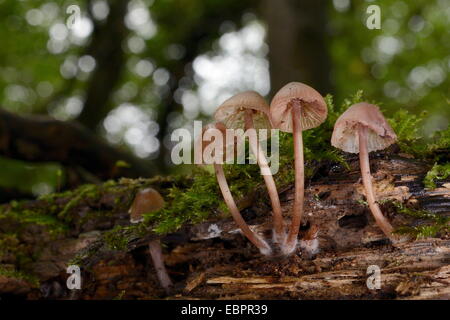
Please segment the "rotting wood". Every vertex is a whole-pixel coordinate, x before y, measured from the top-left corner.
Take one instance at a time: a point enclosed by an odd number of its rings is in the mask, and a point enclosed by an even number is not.
[[[167,246],[164,253],[167,269],[174,282],[174,298],[204,299],[240,298],[325,299],[357,298],[440,299],[448,296],[450,253],[449,234],[442,234],[440,239],[425,239],[401,244],[395,248],[385,242],[385,238],[372,219],[367,207],[360,201],[364,199],[364,191],[360,182],[357,159],[349,159],[350,171],[339,168],[331,168],[321,176],[306,184],[304,229],[313,224],[319,226],[319,240],[321,252],[311,260],[301,257],[301,251],[288,259],[263,259],[253,247],[243,238],[230,218],[211,217],[208,221],[194,226],[185,226],[175,234],[165,236],[161,239]],[[113,194],[103,194],[99,204],[84,198],[73,208],[74,212],[108,210],[112,211],[107,220],[95,215],[88,225],[80,223],[83,215],[72,217],[75,227],[68,238],[52,240],[36,227],[27,231],[27,236],[20,239],[21,245],[45,252],[32,266],[39,267],[37,274],[42,286],[62,288],[66,280],[65,267],[78,252],[92,252],[83,260],[84,288],[76,297],[84,299],[110,299],[120,296],[127,299],[150,299],[164,297],[164,291],[160,289],[155,275],[149,272],[147,244],[149,240],[159,238],[150,232],[144,237],[131,235],[126,250],[114,251],[101,241],[102,232],[109,230],[116,224],[126,224],[128,220],[127,208],[117,210],[114,199],[120,198],[122,203],[130,203],[132,194],[128,188],[116,188]],[[424,163],[397,156],[388,158],[380,153],[371,160],[375,188],[383,209],[394,226],[422,222],[396,214],[384,200],[392,200],[445,216],[450,214],[450,196],[449,179],[438,182],[438,189],[424,190],[422,180],[428,168]],[[247,207],[247,211],[260,212],[248,223],[257,231],[268,236],[271,228],[267,204],[256,200]],[[366,285],[368,265],[378,265],[381,269],[383,287],[379,290],[369,290]],[[9,292],[18,292],[31,298],[44,298],[37,287],[23,286],[24,290],[12,280],[6,284],[17,286],[8,288]],[[293,186],[280,193],[284,216],[288,219],[293,200]],[[48,298],[65,299],[71,295],[66,289],[54,289]],[[29,209],[42,207],[46,202],[34,201],[26,205]],[[2,224],[0,232],[10,232],[14,225]],[[143,179],[142,186],[147,186]]]

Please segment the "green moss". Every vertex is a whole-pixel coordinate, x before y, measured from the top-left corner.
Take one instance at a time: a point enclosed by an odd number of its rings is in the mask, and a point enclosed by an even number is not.
[[[67,222],[71,220],[70,219],[69,213],[72,208],[76,207],[80,200],[87,198],[94,198],[98,197],[98,191],[99,187],[95,185],[89,184],[88,185],[84,185],[77,189],[77,193],[72,193],[72,197],[70,201],[67,202],[65,206],[57,216]]]
[[[37,237],[36,240],[38,243],[43,239],[55,239],[65,233],[69,229],[66,225],[53,216],[41,210],[37,210],[23,209],[21,203],[17,203],[7,209],[3,206],[0,210],[0,224],[5,226],[10,225],[14,226],[14,232],[5,233],[7,232],[0,233],[0,261],[13,261],[17,268],[21,268],[25,267],[37,259],[37,255],[33,254],[34,251],[30,248],[29,244],[23,243],[20,236],[26,230],[36,230],[36,226],[41,227],[43,232],[47,232],[48,236]]]
[[[427,114],[425,111],[419,115],[412,114],[405,110],[398,110],[389,121],[390,124],[396,133],[398,137],[397,143],[402,151],[403,152],[413,155],[416,159],[437,161],[439,162],[449,160],[450,138],[450,126],[447,130],[437,131],[430,137],[423,136],[422,130]]]
[[[127,248],[128,243],[128,239],[123,235],[123,231],[124,231],[126,227],[121,226],[117,226],[112,229],[106,232],[105,233],[103,239],[110,249],[117,250],[123,250]]]
[[[0,276],[4,276],[10,278],[26,281],[34,287],[39,287],[39,282],[38,278],[30,274],[0,265]]]
[[[450,162],[441,165],[437,164],[435,164],[432,168],[426,175],[423,181],[426,188],[432,189],[436,188],[436,180],[440,180],[448,178],[450,175]]]
[[[175,231],[187,222],[194,223],[200,222],[208,218],[212,211],[218,208],[220,200],[219,196],[219,192],[215,176],[205,170],[195,169],[192,175],[194,178],[191,186],[184,189],[174,186],[168,189],[168,193],[166,196],[167,206],[161,210],[144,215],[146,225],[154,225],[154,231],[162,234]],[[232,179],[228,182],[232,185]]]
[[[16,233],[0,233],[0,262],[5,257],[6,257],[12,253],[13,253],[20,250],[20,242]]]
[[[129,242],[145,235],[147,232],[146,228],[144,224],[135,224],[137,225],[123,226],[116,226],[112,229],[107,231],[103,234],[103,238],[104,242],[110,249],[115,250],[126,250]]]
[[[58,220],[54,215],[48,213],[42,209],[27,209],[17,202],[11,203],[11,207],[7,209],[4,207],[0,209],[0,221],[4,219],[7,221],[9,220],[20,225],[19,229],[31,224],[43,226],[51,236],[55,236],[63,234],[67,231],[67,225]]]
[[[366,201],[362,199],[358,199],[357,201],[356,199],[356,203],[358,203],[360,205],[367,207],[369,206],[367,201]]]
[[[417,226],[402,226],[396,229],[394,233],[403,234],[407,234],[412,236],[418,239],[420,238],[435,237],[439,234],[443,233],[450,232],[450,217],[447,217],[429,212],[424,210],[416,210],[406,207],[402,204],[397,202],[393,202],[397,212],[398,213],[414,218],[416,220],[423,220],[426,222]]]
[[[403,234],[410,235],[417,239],[423,238],[434,237],[443,232],[447,232],[448,231],[450,227],[446,226],[442,226],[434,224],[435,225],[424,225],[412,227],[410,226],[403,226],[396,229],[395,233],[399,234]]]
[[[126,292],[125,290],[122,290],[117,296],[112,299],[114,300],[122,300]]]

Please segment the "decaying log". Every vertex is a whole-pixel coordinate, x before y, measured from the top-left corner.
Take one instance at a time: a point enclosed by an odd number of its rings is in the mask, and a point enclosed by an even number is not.
[[[361,202],[365,200],[363,187],[361,182],[358,162],[356,158],[349,162],[350,170],[348,171],[340,167],[331,169],[326,176],[311,182],[305,192],[305,215],[303,223],[308,223],[318,226],[321,243],[321,248],[345,249],[378,241],[386,240],[380,229],[376,226],[367,206]],[[389,206],[382,204],[388,200],[407,204],[420,209],[445,216],[450,215],[450,185],[447,180],[440,181],[437,188],[433,190],[424,189],[422,180],[429,167],[415,160],[399,157],[393,157],[389,159],[380,157],[371,161],[374,188],[380,202],[391,220],[394,226],[404,225],[407,219],[403,216],[395,215],[389,216]],[[192,228],[193,239],[209,239],[238,232],[235,225],[230,221],[219,221],[200,224]],[[283,214],[288,218],[293,204],[294,186],[284,191],[280,197],[283,204]],[[252,227],[261,232],[268,232],[272,226],[267,222]]]
[[[71,229],[66,237],[53,239],[38,226],[28,226],[20,238],[20,245],[30,248],[29,255],[36,254],[37,258],[28,266],[28,270],[40,280],[40,289],[30,285],[18,294],[29,298],[80,299],[111,299],[119,297],[129,299],[150,299],[165,296],[164,290],[159,286],[155,271],[150,261],[147,247],[150,240],[159,238],[165,244],[164,253],[167,270],[174,284],[174,298],[247,299],[275,298],[290,299],[390,298],[397,299],[448,299],[449,291],[450,240],[448,232],[443,232],[434,238],[423,239],[392,246],[377,227],[367,207],[364,203],[364,191],[360,181],[357,158],[350,158],[348,162],[350,170],[340,167],[323,168],[307,186],[305,197],[305,212],[301,236],[312,224],[319,228],[319,254],[308,259],[299,248],[294,256],[287,258],[264,259],[242,236],[231,219],[220,215],[213,215],[203,223],[185,226],[176,233],[160,237],[149,231],[144,235],[130,233],[124,249],[116,250],[104,242],[103,234],[117,225],[129,224],[128,208],[136,191],[154,182],[147,180],[127,180],[111,189],[103,189],[100,197],[94,201],[82,194],[66,213],[71,219]],[[382,209],[395,227],[406,225],[418,225],[428,222],[399,214],[388,200],[395,201],[409,207],[428,211],[444,216],[450,215],[450,179],[438,181],[438,188],[431,190],[424,189],[422,181],[430,166],[402,156],[385,156],[376,154],[371,161],[375,189]],[[266,196],[259,194],[241,203],[242,213],[252,227],[263,235],[270,237],[271,214]],[[81,291],[71,292],[65,288],[66,275],[65,268],[75,257],[82,268],[84,285]],[[367,268],[371,265],[379,266],[381,273],[381,290],[371,290],[366,286]],[[293,185],[281,190],[280,197],[284,214],[287,221],[293,201]],[[0,234],[14,231],[14,224],[10,221],[0,221]],[[28,209],[45,207],[46,201],[38,200],[27,204]],[[11,279],[8,288],[9,292],[19,292],[22,287]],[[171,186],[169,178],[152,186],[160,190]],[[19,265],[18,261],[1,257],[0,264]],[[57,205],[63,208],[74,199],[59,199]],[[0,285],[0,295],[5,293]]]
[[[313,263],[318,272],[297,277],[289,276],[274,277],[269,276],[236,277],[224,276],[207,278],[205,292],[212,294],[217,294],[217,287],[220,286],[220,293],[230,297],[251,293],[259,298],[282,297],[286,295],[307,299],[319,297],[334,298],[370,297],[379,298],[396,295],[400,298],[412,297],[416,299],[450,299],[450,241],[434,240],[432,241],[418,241],[402,245],[394,250],[386,252],[385,248],[369,249],[365,248],[357,249],[339,254],[329,253],[316,258]],[[380,288],[369,289],[366,282],[369,277],[367,273],[368,266],[377,266],[381,269]],[[318,270],[331,270],[322,272]]]

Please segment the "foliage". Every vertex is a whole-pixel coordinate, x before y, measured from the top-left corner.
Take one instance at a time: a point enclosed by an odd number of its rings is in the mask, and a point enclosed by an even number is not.
[[[192,185],[186,189],[181,189],[176,186],[169,188],[166,197],[168,205],[161,210],[145,215],[145,223],[149,223],[156,224],[154,231],[158,233],[165,233],[176,230],[188,221],[192,223],[199,222],[207,218],[211,211],[218,207],[219,203],[218,191],[218,187],[215,176],[206,171],[198,169],[193,173],[193,177]]]
[[[391,125],[398,137],[397,143],[403,152],[409,153],[418,159],[438,160],[442,158],[448,157],[448,153],[443,155],[437,151],[442,150],[447,151],[450,147],[450,128],[442,131],[437,131],[430,137],[425,137],[420,129],[423,125],[427,113],[423,113],[419,115],[412,114],[403,109],[394,114],[392,118],[388,119]]]
[[[28,225],[36,225],[44,227],[48,231],[50,235],[55,236],[63,233],[67,230],[67,226],[56,218],[51,211],[52,208],[44,209],[27,209],[24,205],[23,207],[24,202],[21,203],[16,201],[10,203],[9,208],[0,208],[0,221],[3,220],[3,223],[7,223],[7,221],[14,221],[14,223],[18,224],[16,228],[18,233],[20,230]]]
[[[125,250],[127,247],[129,240],[127,236],[125,235],[130,231],[131,231],[137,227],[135,226],[118,226],[120,225],[116,226],[112,229],[104,233],[103,238],[103,239],[110,249],[117,250]]]
[[[395,0],[385,0],[381,1],[347,1],[348,6],[336,10],[330,6],[329,14],[331,18],[329,29],[332,35],[329,46],[334,68],[333,76],[338,99],[355,90],[362,89],[371,98],[383,102],[389,115],[403,109],[419,115],[423,110],[429,111],[425,124],[441,123],[439,129],[445,129],[450,119],[450,110],[448,106],[450,79],[448,75],[448,54],[450,46],[449,27],[448,9],[450,2],[446,0],[419,0],[415,1]],[[367,29],[366,22],[369,16],[366,9],[371,5],[379,5],[381,13],[381,29]]]

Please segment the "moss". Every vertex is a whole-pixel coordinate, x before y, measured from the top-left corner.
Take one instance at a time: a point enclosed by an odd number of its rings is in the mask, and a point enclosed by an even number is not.
[[[168,193],[165,198],[169,204],[161,210],[144,215],[145,219],[145,224],[150,225],[155,225],[154,231],[162,234],[175,231],[181,227],[185,222],[197,223],[207,219],[211,212],[219,206],[219,192],[215,176],[205,170],[197,169],[192,174],[194,178],[191,186],[185,189],[173,186],[168,189]],[[233,185],[231,179],[229,184]]]
[[[144,224],[135,224],[137,225],[125,226],[116,226],[112,229],[107,231],[103,234],[103,240],[105,244],[110,248],[108,249],[117,250],[123,250],[127,249],[128,243],[133,240],[143,236],[148,232]]]
[[[123,231],[124,231],[126,227],[121,226],[117,226],[112,229],[106,232],[105,233],[103,239],[110,249],[117,250],[123,250],[127,248],[128,243],[128,239],[123,235]]]
[[[416,210],[409,208],[398,202],[393,202],[397,213],[402,214],[409,217],[414,218],[414,220],[421,220],[426,222],[416,226],[402,226],[396,229],[394,233],[403,234],[407,234],[412,236],[417,239],[421,238],[434,237],[442,233],[450,232],[450,218],[423,210]]]
[[[436,163],[432,168],[426,175],[423,181],[426,188],[432,189],[436,188],[436,180],[442,180],[448,178],[450,175],[450,162],[440,165]]]
[[[358,203],[360,205],[367,207],[369,206],[367,201],[366,201],[362,199],[358,199],[357,201],[356,199],[356,203]]]
[[[117,296],[112,299],[115,300],[122,300],[125,295],[126,291],[127,290],[122,290]]]
[[[57,217],[66,221],[70,221],[69,213],[71,209],[75,207],[80,201],[81,200],[87,198],[97,198],[98,196],[98,186],[90,184],[86,185],[84,185],[77,189],[77,193],[72,193],[72,197],[70,201],[68,201],[64,207],[60,212]]]
[[[397,143],[400,147],[401,151],[413,155],[416,159],[425,160],[431,160],[434,162],[450,161],[449,157],[450,139],[450,126],[447,130],[437,131],[430,137],[423,136],[422,130],[427,114],[426,112],[416,115],[412,114],[405,110],[398,110],[389,121],[390,124],[396,133],[398,137]]]
[[[29,283],[32,287],[39,287],[39,282],[38,278],[30,274],[20,271],[0,265],[0,276],[6,276],[4,277],[12,278],[25,281]]]
[[[15,252],[20,250],[20,242],[16,233],[0,233],[0,261],[4,260],[5,256],[6,258],[10,255],[15,253]]]

